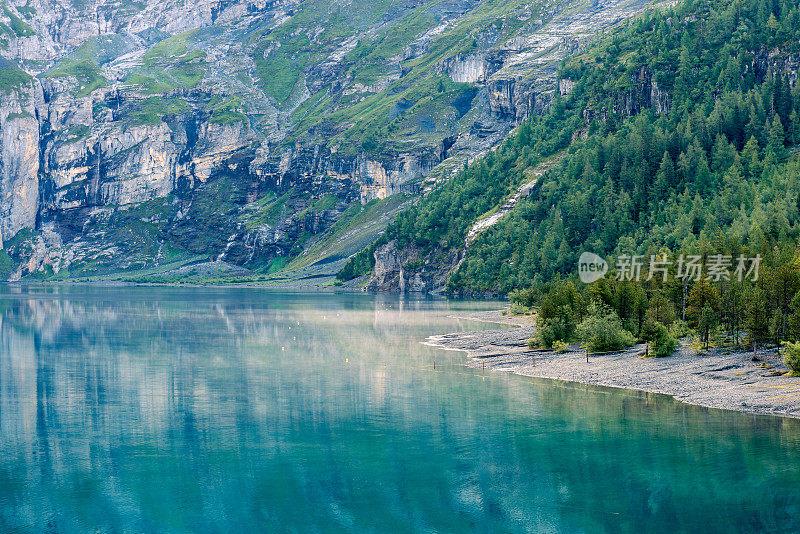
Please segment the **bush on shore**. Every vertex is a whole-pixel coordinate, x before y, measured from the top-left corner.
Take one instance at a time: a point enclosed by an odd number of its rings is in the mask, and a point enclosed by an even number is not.
[[[569,348],[569,343],[568,343],[564,341],[558,340],[553,343],[552,349],[556,354],[560,354],[565,352],[570,349]]]
[[[690,336],[694,335],[693,330],[687,325],[685,321],[678,319],[673,322],[669,327],[668,331],[671,336],[677,339],[681,339]]]
[[[543,318],[540,316],[537,322],[537,328],[535,336],[536,341],[539,346],[549,349],[553,348],[555,343],[559,341],[568,342],[573,336],[575,329],[575,325],[571,322],[569,318],[561,317],[557,317]]]
[[[635,342],[634,336],[624,328],[618,314],[607,307],[599,306],[592,304],[589,310],[589,316],[580,323],[577,328],[578,337],[590,352],[606,352],[618,350],[632,346]]]
[[[652,356],[657,357],[663,357],[671,355],[678,344],[677,340],[671,336],[667,328],[659,322],[648,319],[643,330],[643,340],[649,342]]]
[[[800,374],[800,342],[782,342],[783,347],[782,351],[783,355],[783,361],[794,374]]]
[[[544,348],[551,349],[556,341],[560,341],[568,343],[574,339],[577,325],[586,314],[586,300],[582,292],[569,281],[551,285],[549,292],[543,294],[539,306],[537,317],[537,330],[535,335],[537,343]],[[533,290],[523,293],[533,300]]]
[[[508,311],[509,315],[526,315],[531,313],[531,309],[527,306],[524,305],[517,302],[512,302],[510,306]]]

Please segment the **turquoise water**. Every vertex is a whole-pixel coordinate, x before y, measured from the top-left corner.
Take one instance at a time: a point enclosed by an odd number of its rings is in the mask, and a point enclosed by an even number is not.
[[[800,530],[800,424],[796,421],[696,408],[661,396],[552,382],[464,368],[462,353],[441,351],[419,343],[430,334],[487,327],[479,323],[446,318],[448,310],[487,308],[491,304],[411,301],[365,295],[283,294],[252,289],[82,288],[0,288],[0,532],[790,532]]]

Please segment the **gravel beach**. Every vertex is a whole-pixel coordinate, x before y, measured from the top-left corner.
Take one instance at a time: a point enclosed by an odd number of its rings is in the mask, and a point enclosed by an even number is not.
[[[570,351],[560,354],[549,351],[530,350],[526,345],[534,330],[531,317],[505,316],[498,311],[460,314],[460,318],[492,322],[518,327],[432,336],[425,343],[450,350],[465,351],[471,359],[468,366],[515,373],[521,375],[667,394],[681,401],[711,408],[727,409],[750,413],[800,418],[800,377],[782,376],[788,371],[776,349],[757,352],[760,361],[752,361],[753,352],[729,352],[713,349],[707,354],[697,354],[682,346],[667,358],[644,358],[644,345],[613,353],[590,356],[587,365],[585,352],[574,345]]]

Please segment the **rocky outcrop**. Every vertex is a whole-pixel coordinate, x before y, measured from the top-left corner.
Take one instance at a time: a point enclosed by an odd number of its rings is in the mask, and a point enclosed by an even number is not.
[[[10,35],[7,47],[0,50],[3,57],[12,58],[32,67],[43,61],[53,61],[84,44],[90,37],[111,34],[147,35],[155,30],[169,34],[176,34],[212,25],[216,21],[231,21],[244,14],[261,11],[281,3],[268,0],[198,0],[191,2],[180,0],[129,2],[120,3],[116,0],[99,0],[92,2],[77,2],[57,0],[16,0],[4,4],[7,11],[0,10],[0,20],[9,27],[14,28],[14,34]],[[283,3],[288,6],[296,2],[289,0]]]
[[[459,54],[447,59],[443,65],[443,69],[455,83],[484,83],[489,76],[498,68],[503,64],[489,61],[486,54],[473,54],[465,55]]]
[[[93,120],[90,113],[84,121],[78,120],[78,114],[85,106],[80,102],[78,109],[67,121],[55,109],[53,120],[61,129],[51,130],[43,141],[43,174],[48,187],[43,198],[46,208],[52,211],[94,206],[134,204],[162,197],[172,192],[181,184],[191,189],[197,182],[204,182],[236,152],[250,145],[250,134],[242,124],[224,125],[205,122],[193,133],[195,118],[190,112],[167,123],[159,120],[152,124],[131,124],[128,116],[116,121]],[[90,110],[98,103],[89,101],[87,106]]]
[[[177,173],[181,171],[178,165],[178,146],[173,138],[173,133],[167,124],[162,123],[152,126],[138,126],[99,139],[94,156],[97,168],[90,170],[90,176],[96,175],[100,182],[98,205],[123,205],[141,202],[164,196],[172,192],[175,187]]]
[[[632,0],[609,1],[600,9],[569,11],[559,4],[541,20],[534,20],[529,9],[508,5],[485,20],[477,0],[454,0],[428,7],[416,2],[393,4],[385,13],[364,15],[356,4],[344,12],[338,2],[308,6],[296,0],[167,0],[68,2],[52,0],[11,0],[0,13],[0,20],[7,28],[0,56],[11,59],[37,77],[0,98],[1,239],[20,266],[19,275],[82,269],[92,274],[97,264],[113,269],[149,267],[177,257],[204,258],[260,269],[310,248],[350,206],[402,193],[412,197],[431,187],[431,176],[441,177],[498,144],[513,127],[532,114],[545,110],[557,85],[555,70],[564,55],[576,52],[601,29],[644,8],[644,3]],[[418,267],[414,250],[386,251],[382,261],[397,255],[397,262],[374,287],[402,286],[404,290],[429,290],[444,284],[446,269]],[[395,24],[420,9],[431,24],[415,35],[399,32]],[[670,103],[651,79],[650,100],[666,108]],[[388,56],[369,57],[375,47],[393,45],[397,38],[404,40]],[[452,32],[469,17],[470,35]],[[430,65],[429,72],[420,74],[418,65]],[[639,106],[642,97],[621,105]],[[287,63],[279,73],[269,69]]]
[[[367,288],[374,291],[407,293],[412,292],[429,292],[442,291],[452,271],[462,258],[462,252],[454,250],[444,251],[440,250],[435,253],[441,261],[434,263],[425,261],[428,255],[413,245],[398,249],[396,242],[392,241],[378,247],[374,252],[375,266],[373,273],[368,283]]]
[[[489,100],[489,109],[495,117],[517,124],[531,114],[536,112],[537,96],[535,91],[523,81],[512,78],[493,79],[487,85]],[[545,101],[549,102],[549,95]]]
[[[352,192],[357,192],[356,197],[364,203],[374,199],[382,199],[397,193],[416,194],[419,190],[418,181],[425,177],[443,158],[441,151],[432,149],[414,152],[382,154],[380,160],[370,158],[366,153],[346,154],[331,151],[326,145],[298,145],[291,147],[274,147],[274,151],[262,150],[250,166],[250,171],[277,187],[286,188],[308,179],[319,186],[324,182],[329,190],[346,201],[353,201]]]
[[[39,124],[36,118],[37,114],[35,103],[42,90],[35,81],[5,93],[0,100],[0,132],[2,143],[0,147],[0,228],[1,236],[13,237],[20,229],[33,227],[38,213],[39,189]]]
[[[631,81],[632,89],[620,95],[619,96],[615,105],[616,111],[624,115],[633,115],[638,113],[645,109],[652,109],[657,113],[665,113],[669,112],[670,104],[668,94],[660,90],[656,81],[649,69],[643,67],[631,75]]]

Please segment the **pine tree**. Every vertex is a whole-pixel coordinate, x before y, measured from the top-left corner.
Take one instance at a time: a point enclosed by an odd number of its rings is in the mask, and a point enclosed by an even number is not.
[[[789,119],[789,137],[788,137],[790,144],[795,145],[800,142],[800,118],[795,110],[793,109],[790,114]]]
[[[778,159],[782,159],[785,154],[784,143],[785,131],[778,114],[775,114],[771,125],[769,129],[767,149],[771,151]]]

